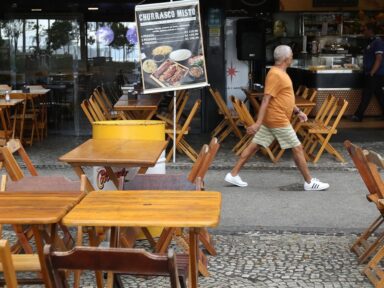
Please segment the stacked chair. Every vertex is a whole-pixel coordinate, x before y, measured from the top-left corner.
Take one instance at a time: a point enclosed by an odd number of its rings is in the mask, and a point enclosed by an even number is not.
[[[330,94],[325,101],[324,101],[316,115],[314,120],[310,120],[303,123],[299,123],[298,134],[304,136],[303,145],[307,160],[311,160],[313,163],[317,163],[324,151],[326,151],[342,162],[346,162],[345,161],[341,154],[330,144],[330,140],[333,135],[337,134],[337,127],[343,115],[347,108],[348,103],[345,99],[337,98]]]
[[[125,120],[127,119],[122,111],[114,111],[112,103],[105,92],[103,88],[97,87],[93,92],[88,99],[84,99],[81,104],[81,107],[84,113],[91,124],[96,121],[117,120]]]
[[[222,120],[211,133],[211,137],[217,137],[219,143],[220,143],[233,132],[237,138],[241,139],[243,138],[243,134],[237,126],[239,121],[239,116],[231,112],[228,108],[219,91],[210,87],[209,90],[211,95],[215,101],[217,105],[219,110],[219,114],[224,115]]]
[[[201,104],[201,100],[197,99],[194,103],[189,113],[186,113],[185,109],[190,96],[187,90],[182,90],[177,92],[176,97],[176,127],[174,126],[173,111],[174,107],[173,105],[173,101],[170,102],[166,111],[162,113],[159,113],[155,116],[166,123],[166,131],[167,139],[170,143],[168,152],[166,156],[166,160],[169,161],[171,160],[173,153],[173,148],[171,144],[175,141],[176,148],[178,152],[187,155],[194,163],[197,159],[198,155],[194,148],[189,144],[185,138],[188,134],[190,130],[190,126],[195,116],[199,109]],[[176,139],[174,139],[174,129],[176,132]]]
[[[250,126],[254,124],[254,120],[244,102],[241,101],[237,98],[233,96],[230,96],[233,106],[237,112],[237,113],[242,124],[246,127]],[[236,155],[240,155],[242,152],[248,145],[251,141],[253,137],[253,135],[245,134],[241,139],[234,147],[232,151],[234,151]],[[282,155],[277,155],[278,158],[274,155],[270,148],[271,147],[261,147],[263,153],[268,155],[271,160],[271,161],[275,163],[281,156]]]
[[[373,151],[364,150],[347,140],[344,144],[356,167],[369,193],[366,197],[368,201],[374,203],[379,213],[378,218],[373,221],[369,226],[356,240],[351,247],[351,251],[357,255],[359,264],[369,261],[363,270],[363,274],[365,274],[375,287],[380,288],[384,287],[384,272],[381,263],[384,256],[384,247],[383,243],[384,239],[384,232],[381,232],[377,229],[384,223],[384,184],[379,169],[384,169],[384,159],[378,154]],[[379,233],[376,235],[373,233]]]

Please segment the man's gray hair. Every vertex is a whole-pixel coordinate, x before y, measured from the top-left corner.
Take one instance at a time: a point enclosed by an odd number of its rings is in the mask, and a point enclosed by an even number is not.
[[[276,47],[274,51],[274,59],[276,63],[279,63],[290,57],[292,54],[292,49],[287,45],[280,45]]]

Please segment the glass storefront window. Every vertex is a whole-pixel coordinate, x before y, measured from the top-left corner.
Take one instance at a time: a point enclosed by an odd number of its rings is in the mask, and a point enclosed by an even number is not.
[[[137,45],[133,45],[127,38],[127,30],[136,28],[134,22],[84,22],[73,15],[66,15],[61,17],[45,16],[30,18],[23,18],[18,15],[13,15],[12,19],[0,21],[0,84],[7,84],[16,89],[25,84],[40,84],[52,89],[48,101],[50,106],[49,119],[51,131],[62,133],[79,134],[90,133],[90,126],[80,109],[80,103],[92,93],[93,89],[100,85],[104,87],[113,102],[121,93],[120,87],[124,84],[138,82],[140,78],[138,65],[139,53]],[[84,35],[80,35],[80,31],[84,31]],[[86,40],[81,42],[81,38]]]

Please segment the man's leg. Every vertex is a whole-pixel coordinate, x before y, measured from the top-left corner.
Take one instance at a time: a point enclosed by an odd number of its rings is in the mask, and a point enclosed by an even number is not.
[[[378,101],[382,109],[383,114],[384,116],[384,93],[383,89],[384,85],[384,76],[377,76],[375,77],[374,92],[375,94],[378,99]]]
[[[364,113],[368,106],[372,97],[374,90],[373,92],[374,82],[374,77],[370,77],[368,74],[368,76],[364,76],[364,88],[363,88],[361,101],[354,115],[355,116],[360,120],[362,120],[364,115]]]
[[[301,173],[304,179],[307,183],[310,183],[312,178],[310,174],[306,160],[304,154],[303,147],[301,144],[297,146],[292,148],[293,156],[294,161],[296,165]]]
[[[231,171],[231,175],[234,176],[238,175],[240,171],[243,166],[248,160],[251,157],[259,150],[259,148],[258,144],[251,142],[243,151],[240,156],[240,157]]]

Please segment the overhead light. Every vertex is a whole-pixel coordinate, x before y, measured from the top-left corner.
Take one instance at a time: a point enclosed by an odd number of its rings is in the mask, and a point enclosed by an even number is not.
[[[32,8],[31,11],[34,12],[40,12],[43,10],[40,8]]]
[[[100,9],[97,7],[88,7],[88,10],[92,11],[96,11]]]

